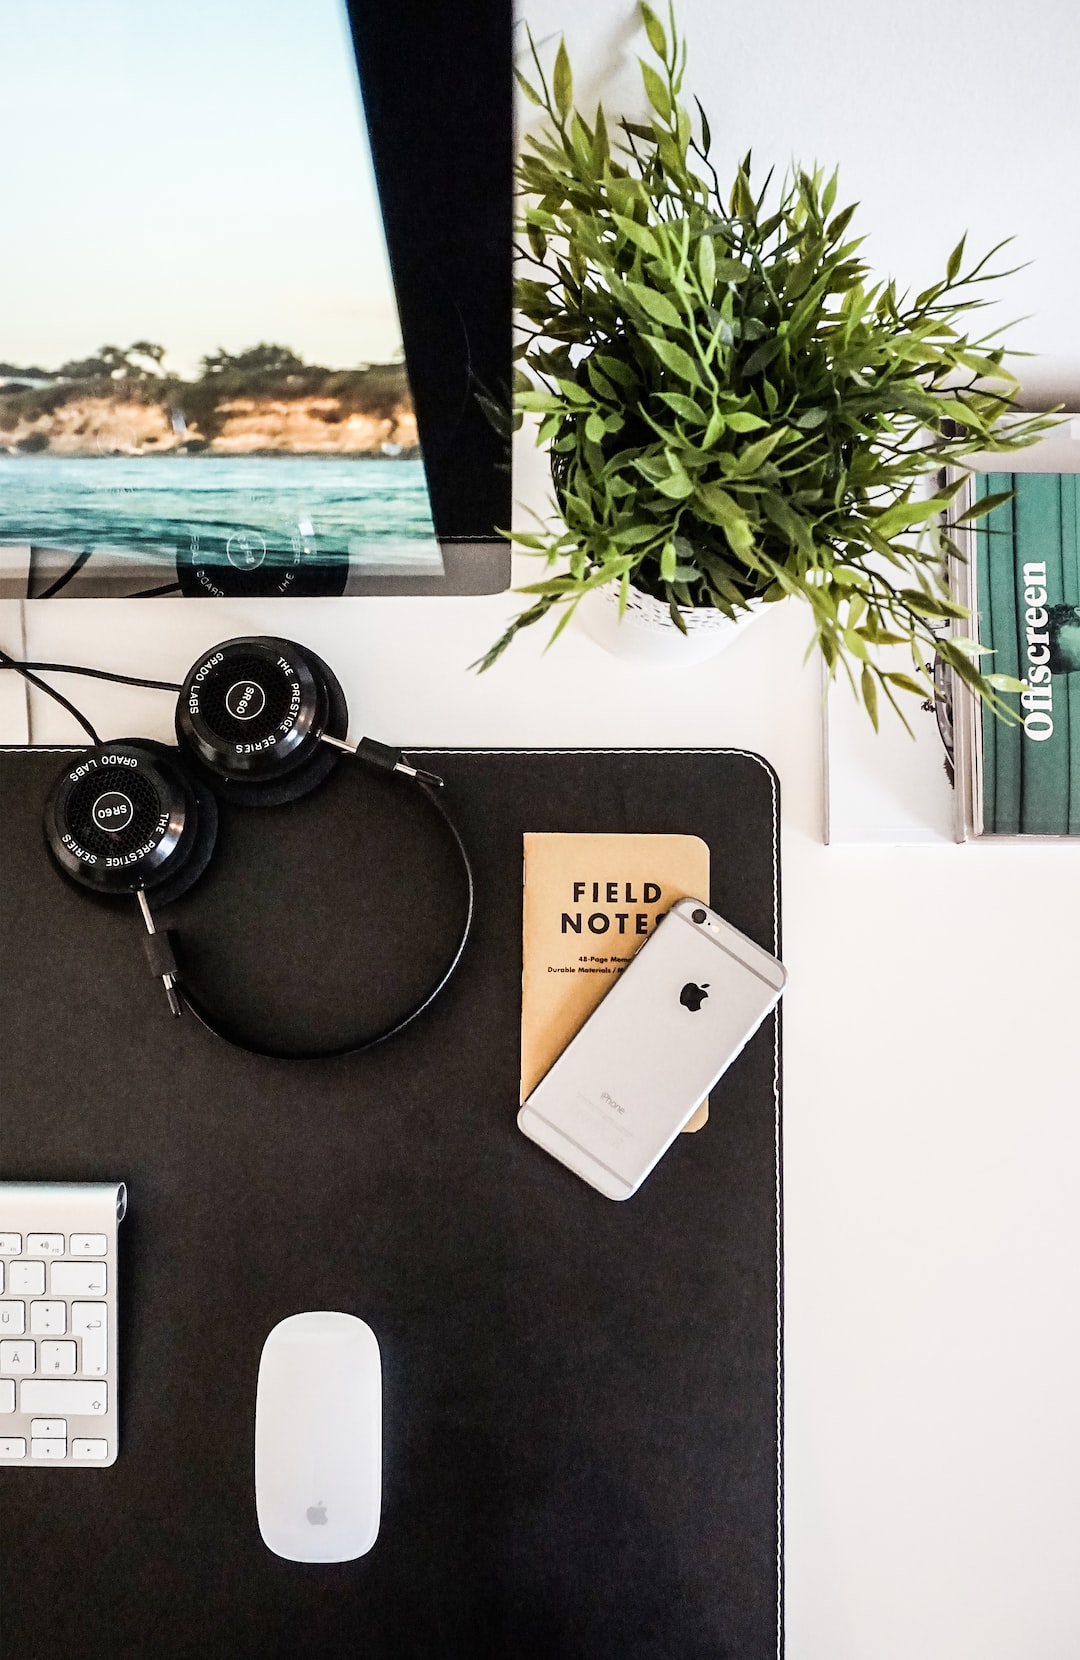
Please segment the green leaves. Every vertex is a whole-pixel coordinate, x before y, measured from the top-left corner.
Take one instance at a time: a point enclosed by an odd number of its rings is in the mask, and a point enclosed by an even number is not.
[[[535,106],[543,107],[543,100],[540,94],[528,81],[520,70],[515,67],[514,72],[516,83],[529,101]]]
[[[705,425],[708,419],[700,405],[684,394],[666,391],[659,394],[660,401],[684,421],[698,425]]]
[[[697,263],[698,273],[702,291],[707,300],[711,298],[715,289],[717,274],[717,263],[713,238],[707,234],[702,237],[699,245]],[[734,263],[724,260],[725,264]]]
[[[690,478],[683,471],[656,482],[655,487],[660,493],[674,501],[683,501],[693,493],[694,486]]]
[[[641,67],[645,92],[650,104],[663,121],[669,121],[672,113],[672,105],[667,86],[652,66],[642,60]]]
[[[902,501],[879,513],[873,518],[873,525],[879,536],[889,539],[912,526],[925,521],[940,512],[942,504],[939,497],[913,501]]]
[[[801,430],[810,431],[822,425],[829,418],[829,409],[821,407],[801,412],[794,420],[794,424]]]
[[[612,213],[612,220],[622,235],[632,242],[646,254],[656,259],[662,258],[662,252],[657,238],[649,227],[618,213]]]
[[[721,526],[734,554],[745,556],[754,546],[754,533],[746,513],[729,493],[719,485],[708,483],[698,487],[695,498],[695,506],[702,517]]]
[[[593,360],[607,377],[615,382],[625,391],[631,391],[639,385],[639,378],[634,368],[623,359],[613,355],[607,355],[597,352]]]
[[[963,257],[966,240],[966,232],[949,255],[946,266],[946,274],[949,282],[954,281],[959,273]]]
[[[989,513],[1013,499],[1015,492],[1010,490],[986,495],[959,514],[954,523],[958,525],[972,521]]]
[[[938,651],[995,713],[1013,686],[979,668],[980,647],[942,634],[964,614],[948,592],[943,560],[955,549],[950,533],[1003,505],[1005,493],[982,499],[948,522],[952,490],[936,487],[940,468],[959,474],[975,451],[1021,449],[1047,425],[1041,417],[1016,418],[1003,346],[970,326],[999,249],[968,267],[963,237],[948,258],[943,276],[912,298],[872,275],[850,230],[857,206],[835,209],[839,179],[818,169],[758,180],[747,154],[726,189],[705,160],[712,136],[699,104],[694,123],[679,99],[686,48],[645,4],[640,17],[652,59],[641,66],[651,116],[609,127],[602,108],[589,121],[576,108],[566,45],[559,43],[549,75],[536,54],[521,94],[544,112],[539,128],[528,132],[517,170],[523,255],[515,301],[524,327],[515,350],[515,415],[538,417],[540,442],[552,451],[552,512],[516,541],[544,567],[527,605],[482,660],[494,663],[516,633],[555,609],[561,629],[581,595],[610,581],[624,606],[632,585],[659,598],[683,628],[682,608],[710,604],[735,617],[753,601],[794,597],[806,606],[828,674],[846,673],[876,725],[882,704],[928,694],[918,666]],[[881,653],[908,646],[917,672],[905,673]]]
[[[837,243],[843,235],[851,221],[858,206],[858,202],[850,205],[839,213],[827,227],[826,236],[828,243],[833,244]]]
[[[943,594],[933,594],[924,591],[905,589],[899,589],[897,595],[909,612],[919,617],[942,620],[963,617],[967,614],[963,607],[950,600]]]
[[[679,311],[668,297],[639,282],[627,279],[626,288],[640,307],[646,312],[650,319],[676,331],[683,327],[683,319]]]
[[[559,394],[572,406],[589,407],[593,405],[593,399],[589,392],[572,380],[561,378],[557,382]]]
[[[786,435],[786,429],[781,427],[774,430],[736,454],[734,464],[730,470],[730,476],[747,479],[760,470],[766,461]]]
[[[783,534],[790,545],[798,549],[810,561],[814,556],[814,546],[812,530],[803,516],[777,490],[765,490],[762,495],[762,506],[767,517]],[[845,577],[850,577],[851,573],[844,572]],[[840,573],[834,573],[838,578]]]
[[[763,341],[749,356],[743,366],[743,374],[749,377],[757,374],[770,365],[778,355],[782,348],[782,342],[779,337],[774,336]]]
[[[925,698],[932,690],[932,685],[918,682],[914,677],[902,672],[892,671],[887,671],[883,677],[890,683],[918,698]]]
[[[655,14],[647,4],[640,3],[640,12],[647,37],[652,50],[661,61],[667,61],[667,43],[665,33]]]
[[[699,387],[704,387],[705,383],[698,365],[682,347],[667,339],[653,335],[645,336],[648,345],[654,354],[664,366],[688,384]]]
[[[763,418],[748,411],[741,410],[726,414],[725,423],[728,430],[740,433],[764,428],[768,424]]]
[[[573,80],[571,68],[564,40],[560,40],[553,71],[553,90],[555,105],[561,119],[565,122],[571,113],[573,102]]]

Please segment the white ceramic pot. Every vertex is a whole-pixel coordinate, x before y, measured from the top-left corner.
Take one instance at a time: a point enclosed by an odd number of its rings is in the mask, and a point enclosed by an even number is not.
[[[630,587],[624,616],[619,617],[619,585],[611,584],[586,594],[577,607],[575,619],[597,643],[618,657],[646,664],[674,667],[697,664],[719,654],[748,628],[766,609],[761,601],[751,602],[751,608],[732,620],[715,608],[683,608],[681,612],[687,631],[685,635],[673,622],[667,603]]]

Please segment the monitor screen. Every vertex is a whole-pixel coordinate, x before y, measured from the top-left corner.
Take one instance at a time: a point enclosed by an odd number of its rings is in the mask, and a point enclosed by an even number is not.
[[[0,279],[0,591],[38,597],[82,594],[305,595],[438,583],[448,528],[435,529],[346,0],[192,0],[180,10],[133,0],[0,0],[0,142],[21,160],[0,185],[7,223],[16,228]]]

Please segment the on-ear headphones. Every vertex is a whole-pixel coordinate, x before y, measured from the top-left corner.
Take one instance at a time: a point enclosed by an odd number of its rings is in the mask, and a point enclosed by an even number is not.
[[[177,751],[147,739],[129,739],[90,747],[53,784],[45,808],[45,837],[58,866],[68,877],[100,895],[136,896],[145,927],[145,945],[151,972],[161,980],[175,1016],[184,1002],[208,1029],[240,1049],[276,1058],[307,1059],[360,1052],[399,1032],[432,1002],[457,967],[471,927],[474,893],[472,868],[462,838],[438,796],[442,779],[413,767],[399,751],[365,737],[354,744],[347,739],[348,713],[343,690],[330,669],[314,652],[282,638],[241,637],[224,642],[205,655],[183,678],[176,710]],[[430,804],[458,855],[466,890],[465,920],[448,966],[420,1002],[382,1029],[328,1048],[273,1047],[254,1041],[224,1023],[186,986],[168,933],[157,930],[149,902],[170,903],[188,891],[210,863],[218,830],[218,799],[246,806],[271,806],[295,801],[319,786],[344,754],[399,777]]]

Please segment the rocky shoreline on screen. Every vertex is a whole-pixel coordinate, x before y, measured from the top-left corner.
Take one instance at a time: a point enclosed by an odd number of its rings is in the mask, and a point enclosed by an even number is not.
[[[124,351],[104,346],[94,358],[64,365],[54,373],[0,363],[0,453],[75,457],[203,454],[229,456],[292,455],[414,458],[419,453],[417,429],[404,363],[396,362],[339,370],[307,365],[289,349],[263,345],[234,356],[219,352],[203,358],[198,379],[184,379],[161,372],[162,349],[141,343]]]

